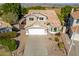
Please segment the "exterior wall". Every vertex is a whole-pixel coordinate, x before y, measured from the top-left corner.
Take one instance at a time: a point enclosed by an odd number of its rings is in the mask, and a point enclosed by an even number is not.
[[[29,15],[31,16],[26,17],[26,22],[27,26],[29,26],[36,22],[37,18],[38,17],[33,16]],[[32,21],[28,19],[30,18],[34,18],[34,20]]]
[[[55,34],[60,32],[60,28],[51,26],[48,28],[49,33],[51,33]],[[55,28],[56,28],[56,29],[55,30]]]
[[[71,40],[74,40],[79,41],[79,33],[73,33],[71,37]]]
[[[27,23],[26,27],[33,25],[35,23],[37,23],[44,26],[48,26],[46,24],[48,21],[47,17],[42,15],[36,14],[36,16],[32,16],[32,15],[26,17],[26,25]],[[29,20],[29,18],[34,18],[34,20],[32,21]],[[43,20],[40,20],[40,17],[43,17]]]

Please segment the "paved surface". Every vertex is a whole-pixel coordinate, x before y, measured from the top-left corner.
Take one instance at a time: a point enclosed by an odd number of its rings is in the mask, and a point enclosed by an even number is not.
[[[72,56],[79,56],[79,41],[74,41],[74,45],[73,45],[69,55]]]
[[[46,36],[29,36],[27,42],[24,52],[24,56],[44,56],[48,55],[48,52],[46,46],[46,38],[47,40]]]

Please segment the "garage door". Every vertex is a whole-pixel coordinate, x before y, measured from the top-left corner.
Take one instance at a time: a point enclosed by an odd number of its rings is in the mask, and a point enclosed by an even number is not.
[[[29,35],[47,35],[47,31],[46,33],[45,29],[29,29]]]

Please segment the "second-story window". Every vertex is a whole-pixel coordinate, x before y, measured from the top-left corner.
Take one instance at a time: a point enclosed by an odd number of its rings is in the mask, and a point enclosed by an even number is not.
[[[42,17],[40,17],[39,20],[44,20],[44,18]]]
[[[33,18],[29,18],[30,21],[33,21],[35,19]]]

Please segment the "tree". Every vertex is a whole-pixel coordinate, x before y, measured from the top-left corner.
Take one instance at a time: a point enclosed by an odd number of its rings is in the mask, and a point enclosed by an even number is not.
[[[59,15],[59,17],[62,23],[63,21],[64,23],[64,18],[68,16],[70,13],[72,9],[72,7],[70,6],[66,6],[62,8],[61,9],[61,15]]]
[[[29,9],[29,8],[22,7],[22,15],[24,15],[28,13]]]
[[[16,50],[17,47],[16,40],[8,38],[0,38],[0,44],[4,46],[7,46],[8,47],[10,51],[12,51]]]
[[[65,15],[63,16],[68,16],[70,14],[72,7],[70,6],[64,6],[66,7],[61,8],[61,14]]]
[[[1,16],[3,21],[7,22],[11,24],[16,23],[18,18],[18,15],[15,13],[8,12],[7,14],[4,14]]]
[[[37,6],[33,6],[35,7],[31,7],[25,8],[27,7],[22,7],[22,15],[23,15],[27,14],[29,10],[45,10],[46,8],[47,7]]]
[[[18,20],[21,18],[22,14],[21,8],[21,4],[19,3],[6,3],[2,5],[1,8],[3,10],[3,14],[6,14],[10,12],[16,14],[18,16]]]

